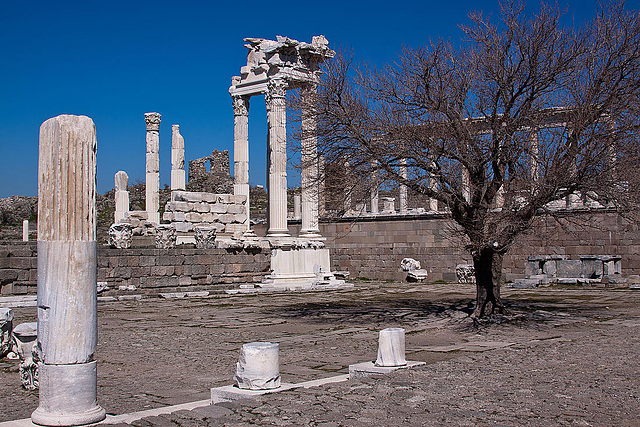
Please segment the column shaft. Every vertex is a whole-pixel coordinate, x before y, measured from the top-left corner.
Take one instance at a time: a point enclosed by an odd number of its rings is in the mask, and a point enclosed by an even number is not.
[[[400,184],[399,193],[399,214],[407,214],[408,208],[408,195],[407,186],[404,184]],[[407,163],[406,159],[400,159],[399,173],[402,179],[407,179]]]
[[[267,208],[268,226],[267,235],[272,236],[290,236],[287,226],[287,178],[286,165],[287,161],[286,142],[286,107],[285,103],[286,83],[283,79],[273,79],[269,81],[267,94],[268,138],[268,204]]]
[[[301,162],[302,166],[301,177],[301,212],[302,222],[300,235],[304,237],[319,237],[320,235],[318,220],[318,207],[319,203],[318,186],[318,170],[317,147],[316,123],[313,113],[315,89],[314,87],[303,88],[302,96],[306,98],[306,104],[311,112],[306,114],[302,120]]]
[[[40,350],[39,378],[40,382],[39,405],[32,415],[32,422],[43,425],[74,425],[95,423],[105,418],[105,411],[97,405],[96,369],[94,356],[97,340],[96,247],[96,134],[93,120],[84,116],[63,115],[45,121],[40,128],[38,206],[38,288],[37,292],[38,330],[38,346]]]
[[[162,116],[158,113],[145,113],[145,119],[147,126],[146,142],[147,146],[146,165],[146,203],[147,221],[158,225],[160,221],[159,214],[159,127]]]
[[[184,139],[180,134],[179,129],[179,125],[172,125],[172,141],[171,162],[172,166],[171,173],[171,190],[185,190],[186,186],[186,180],[184,167],[185,159]]]
[[[241,96],[232,96],[234,115],[234,195],[245,195],[247,199],[245,204],[247,219],[247,230],[250,230],[250,209],[249,196],[250,192],[249,185],[249,156],[248,123],[249,98]]]

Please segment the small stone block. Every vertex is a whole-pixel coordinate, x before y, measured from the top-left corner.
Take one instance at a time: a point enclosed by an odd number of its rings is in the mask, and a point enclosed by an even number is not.
[[[372,362],[364,362],[352,365],[349,365],[349,378],[350,380],[362,378],[374,375],[383,375],[401,369],[410,368],[426,364],[425,362],[417,361],[407,361],[405,366],[386,367],[377,366]]]

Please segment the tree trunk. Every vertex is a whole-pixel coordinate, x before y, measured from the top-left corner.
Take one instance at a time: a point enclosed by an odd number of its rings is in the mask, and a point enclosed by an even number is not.
[[[504,313],[505,309],[500,297],[500,283],[502,270],[503,254],[495,251],[491,248],[485,248],[473,254],[477,291],[477,302],[476,307],[472,315],[473,318],[479,318],[496,313]]]

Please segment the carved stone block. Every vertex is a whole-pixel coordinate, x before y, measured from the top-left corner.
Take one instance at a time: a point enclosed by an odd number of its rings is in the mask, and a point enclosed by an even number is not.
[[[215,240],[217,231],[217,227],[213,226],[196,226],[194,230],[194,235],[195,239],[196,247],[200,249],[208,249],[215,248],[216,244]]]
[[[12,349],[12,341],[11,341],[13,326],[13,318],[14,316],[12,310],[8,308],[0,308],[0,358],[5,357]]]
[[[156,248],[163,249],[170,248],[174,248],[176,244],[176,240],[177,236],[176,228],[172,225],[167,225],[163,224],[155,227],[155,238]]]
[[[110,226],[108,234],[109,236],[109,245],[114,248],[125,249],[130,248],[132,243],[133,235],[133,228],[131,224],[125,223],[118,223]]]
[[[22,386],[26,389],[31,390],[38,388],[38,367],[39,357],[37,351],[37,322],[19,324],[13,331],[14,343],[16,350],[20,360],[19,372]]]

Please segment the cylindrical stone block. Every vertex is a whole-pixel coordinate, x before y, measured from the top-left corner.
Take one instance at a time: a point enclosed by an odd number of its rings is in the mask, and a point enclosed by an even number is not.
[[[76,425],[97,422],[105,418],[105,411],[97,405],[96,372],[94,354],[97,340],[96,255],[96,134],[93,120],[84,116],[63,115],[48,120],[40,127],[38,206],[38,278],[37,282],[38,346],[42,363],[40,367],[40,381],[47,384],[40,389],[40,406],[31,416],[35,423],[45,425]]]
[[[266,342],[252,342],[242,346],[240,357],[236,369],[235,379],[239,388],[244,389],[259,390],[274,389],[280,387],[279,360],[279,344]]]
[[[375,363],[376,366],[391,367],[406,365],[405,352],[405,330],[402,328],[387,328],[379,331],[379,343],[377,359]]]

